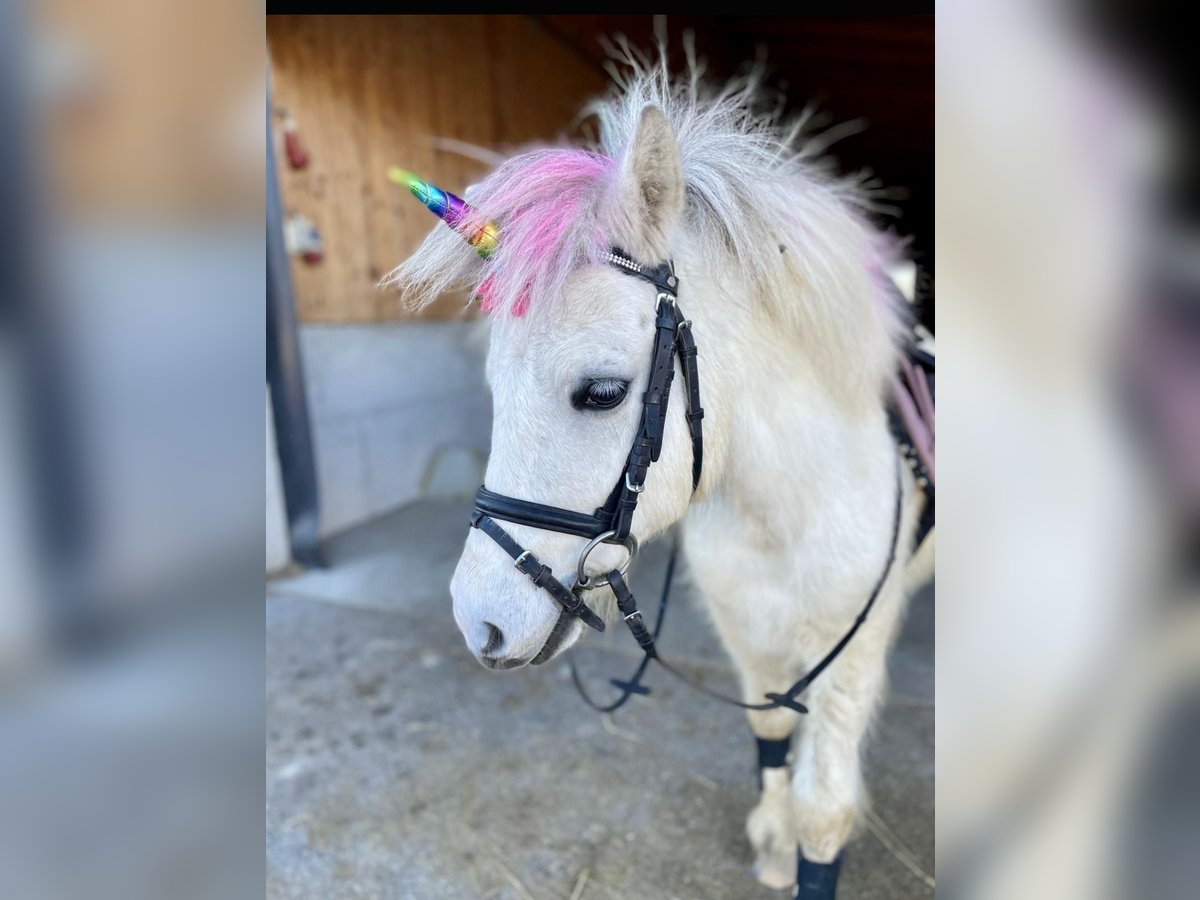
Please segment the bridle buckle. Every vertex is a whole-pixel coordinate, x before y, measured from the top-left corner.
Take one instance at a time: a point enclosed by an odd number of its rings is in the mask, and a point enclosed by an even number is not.
[[[626,470],[624,479],[626,488],[633,493],[642,493],[645,489],[645,484],[636,485],[631,482],[629,470]]]

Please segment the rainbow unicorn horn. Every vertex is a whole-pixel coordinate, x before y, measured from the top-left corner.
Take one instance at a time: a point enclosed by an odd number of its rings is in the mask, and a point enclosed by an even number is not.
[[[394,166],[387,171],[388,178],[396,184],[405,187],[432,212],[444,221],[469,243],[482,258],[488,259],[498,247],[499,230],[495,223],[485,219],[461,198],[421,179],[412,173]]]

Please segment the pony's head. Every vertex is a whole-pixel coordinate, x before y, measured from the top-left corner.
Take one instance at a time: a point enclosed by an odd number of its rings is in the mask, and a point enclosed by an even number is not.
[[[773,326],[807,336],[818,372],[828,354],[847,353],[851,340],[843,323],[865,313],[862,257],[869,240],[843,202],[846,187],[816,172],[774,115],[753,113],[756,83],[753,77],[706,95],[696,77],[675,81],[662,69],[634,66],[634,75],[592,108],[599,121],[599,140],[591,149],[543,148],[515,156],[459,199],[401,175],[419,199],[446,220],[389,279],[419,304],[467,282],[491,318],[487,373],[493,396],[494,422],[485,485],[499,494],[584,513],[603,507],[621,473],[639,422],[651,361],[656,295],[652,286],[605,263],[614,245],[644,265],[684,259],[691,265],[678,267],[683,308],[699,313],[695,287],[703,280],[724,301],[745,310],[747,296],[792,299],[796,285],[835,285],[814,301],[766,310]],[[472,528],[451,584],[455,618],[472,652],[491,669],[545,662],[578,640],[585,627],[521,573],[498,543]],[[692,449],[682,401],[670,403],[660,458],[650,470],[633,519],[633,535],[644,541],[684,517],[692,495]],[[569,587],[586,539],[506,522],[503,526]],[[857,363],[836,370],[836,390],[876,395],[890,372],[889,337],[881,327],[865,348],[856,333]],[[588,574],[607,572],[625,560],[624,547],[601,543],[589,557]],[[607,588],[586,594],[587,605],[603,616],[615,607]],[[737,284],[743,295],[712,287],[717,266],[724,284]]]
[[[428,281],[444,278],[446,266],[427,266],[434,253],[450,251],[478,274],[475,292],[492,318],[487,373],[493,396],[494,424],[485,484],[498,493],[583,512],[603,506],[623,467],[641,411],[654,332],[655,290],[646,282],[624,275],[603,261],[614,244],[649,265],[667,259],[684,204],[683,172],[676,139],[661,108],[646,106],[621,157],[567,148],[539,150],[512,159],[460,201],[418,181],[408,186],[451,226],[432,238],[414,261]],[[490,668],[544,662],[578,639],[583,627],[518,570],[496,544],[473,529],[451,584],[455,618],[471,650]],[[691,448],[679,402],[670,406],[664,448],[634,519],[640,537],[660,531],[684,514],[691,491]],[[584,539],[507,523],[510,533],[569,586]],[[622,560],[623,547],[600,545],[588,560],[595,571],[612,569]],[[483,258],[477,237],[495,233],[497,245]],[[611,603],[596,589],[586,599],[593,608]]]

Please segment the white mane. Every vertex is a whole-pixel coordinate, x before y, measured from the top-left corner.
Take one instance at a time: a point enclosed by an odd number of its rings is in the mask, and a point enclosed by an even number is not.
[[[667,68],[667,52],[660,46],[657,61],[651,61],[624,40],[608,47],[612,61],[606,67],[614,81],[608,95],[591,103],[585,110],[598,124],[598,137],[591,149],[618,160],[632,141],[641,111],[650,104],[663,110],[677,138],[686,184],[685,231],[701,246],[703,258],[725,260],[734,275],[747,280],[760,302],[771,304],[781,322],[794,324],[822,345],[813,349],[867,364],[871,381],[888,378],[894,369],[894,346],[906,325],[907,312],[888,283],[885,269],[900,253],[900,242],[873,228],[865,214],[897,212],[881,202],[890,195],[870,173],[838,178],[826,150],[846,132],[838,126],[819,132],[811,107],[789,119],[783,115],[783,96],[765,87],[762,61],[720,87],[704,80],[704,63],[696,59],[691,41],[685,41],[686,74],[672,77]],[[873,283],[871,310],[858,309],[852,294],[864,270]]]
[[[582,117],[595,127],[595,138],[580,148],[535,149],[513,157],[465,194],[467,200],[501,225],[501,250],[485,265],[449,228],[437,227],[414,255],[384,280],[400,286],[409,302],[419,306],[466,282],[484,296],[489,311],[521,312],[528,303],[556,302],[567,275],[581,263],[597,261],[610,244],[600,203],[633,139],[642,109],[660,107],[675,134],[683,166],[686,200],[682,229],[704,260],[720,261],[712,275],[732,295],[751,296],[785,327],[799,331],[805,349],[821,367],[857,365],[854,378],[875,397],[894,368],[894,342],[903,329],[905,311],[885,282],[884,268],[896,251],[896,243],[868,224],[866,213],[889,211],[877,201],[888,196],[871,177],[837,177],[825,150],[840,135],[837,127],[816,133],[810,109],[791,119],[783,116],[783,98],[764,88],[762,64],[720,86],[708,83],[688,41],[686,73],[671,75],[664,48],[653,62],[621,39],[607,67],[614,80],[609,92],[586,107]]]

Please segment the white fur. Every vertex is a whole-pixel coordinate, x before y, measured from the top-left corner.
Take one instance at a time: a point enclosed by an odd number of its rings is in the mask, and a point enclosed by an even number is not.
[[[679,303],[694,324],[705,418],[704,477],[694,497],[690,485],[691,451],[680,379],[676,379],[661,459],[651,468],[632,528],[644,542],[684,519],[685,555],[725,646],[736,664],[747,701],[788,687],[829,649],[853,621],[887,560],[898,465],[882,405],[902,317],[876,290],[883,244],[861,216],[859,198],[847,183],[833,180],[784,134],[776,117],[756,111],[756,75],[711,94],[698,79],[671,82],[659,67],[627,59],[633,66],[612,97],[598,103],[599,149],[619,161],[617,182],[596,203],[600,223],[649,263],[669,254],[681,280]],[[634,433],[649,365],[654,289],[604,266],[585,265],[569,271],[554,302],[534,303],[525,317],[495,317],[486,371],[494,394],[495,420],[486,484],[502,493],[587,512],[601,505],[619,474]],[[863,795],[858,752],[885,687],[885,657],[901,612],[904,564],[916,513],[907,503],[897,560],[869,622],[803,699],[811,711],[798,732],[790,791],[773,775],[748,827],[763,881],[775,881],[796,843],[811,861],[831,861],[850,835]],[[560,614],[552,598],[532,585],[488,537],[472,531],[451,585],[456,619],[473,651],[479,651],[488,621],[504,632],[503,653],[529,660],[544,646]],[[584,540],[506,523],[517,539],[568,581]],[[584,377],[621,376],[633,382],[626,403],[606,413],[576,411],[568,398]],[[778,710],[748,716],[755,735],[779,739],[797,729],[798,715]],[[624,551],[603,546],[593,557],[593,572],[617,563]],[[571,620],[564,647],[580,639],[585,627]],[[915,495],[906,467],[901,468],[906,499]],[[646,200],[632,221],[628,196]]]

